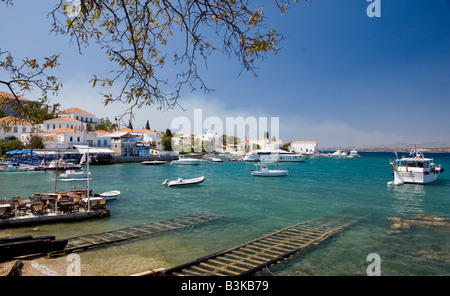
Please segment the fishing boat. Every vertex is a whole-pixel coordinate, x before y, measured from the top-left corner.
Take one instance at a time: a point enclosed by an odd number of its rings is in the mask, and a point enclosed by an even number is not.
[[[261,170],[251,170],[251,172],[252,176],[269,177],[274,177],[285,176],[289,173],[289,169],[278,169],[280,168],[274,169],[270,169],[265,165],[263,166],[262,166]]]
[[[178,165],[197,165],[201,162],[200,161],[199,159],[189,158],[180,158],[180,159],[172,161],[171,160],[171,164]]]
[[[166,164],[166,161],[143,161],[139,163],[142,165],[161,165]]]
[[[66,172],[58,176],[59,179],[84,179],[89,178],[91,174],[90,172],[80,171],[70,170],[66,170]]]
[[[400,185],[405,183],[416,184],[427,184],[436,181],[438,177],[444,170],[441,165],[437,165],[434,163],[432,158],[425,158],[423,154],[418,151],[414,151],[414,153],[409,153],[414,157],[408,157],[398,158],[396,153],[396,160],[390,162],[393,169],[394,180],[389,182],[388,181],[388,185]]]
[[[179,178],[177,180],[171,181],[167,179],[162,183],[163,186],[172,187],[176,187],[185,186],[194,185],[202,183],[205,179],[204,175],[203,177],[202,175],[201,177],[189,179],[185,179]]]
[[[99,194],[99,196],[107,200],[112,200],[117,199],[120,194],[120,191],[116,190],[114,190],[105,192]]]

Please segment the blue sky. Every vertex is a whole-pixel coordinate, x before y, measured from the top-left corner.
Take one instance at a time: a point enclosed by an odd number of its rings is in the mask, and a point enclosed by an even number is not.
[[[202,108],[203,117],[279,117],[281,138],[286,142],[296,140],[316,140],[320,147],[355,147],[378,146],[395,143],[419,143],[439,141],[450,142],[450,82],[450,0],[421,1],[415,0],[381,0],[381,18],[369,18],[365,12],[370,2],[363,0],[315,0],[308,3],[293,4],[282,17],[272,6],[270,1],[264,4],[268,27],[272,27],[286,36],[280,52],[257,62],[257,78],[245,71],[241,73],[241,66],[237,60],[216,52],[208,61],[208,69],[202,69],[203,77],[207,85],[216,91],[210,93],[185,91],[179,103],[188,111],[174,110],[162,112],[151,107],[137,111],[134,123],[135,128],[142,128],[148,118],[152,128],[166,130],[177,116],[192,118],[194,108]],[[61,65],[55,72],[64,86],[58,97],[53,99],[65,108],[77,106],[100,117],[114,118],[127,107],[119,104],[103,108],[101,90],[89,85],[92,74],[103,74],[108,67],[107,61],[95,46],[83,49],[82,56],[68,38],[49,34],[51,20],[45,15],[53,8],[53,1],[16,1],[12,7],[0,6],[1,49],[9,51],[19,59],[27,56],[39,58],[56,53],[61,54]],[[163,69],[171,74],[170,62]],[[32,94],[25,96],[33,99]],[[6,91],[1,85],[0,91]]]

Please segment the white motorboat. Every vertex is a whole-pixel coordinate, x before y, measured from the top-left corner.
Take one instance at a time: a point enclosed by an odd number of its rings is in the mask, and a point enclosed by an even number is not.
[[[166,164],[166,161],[143,161],[139,164],[144,165],[159,165]]]
[[[5,165],[0,165],[0,172],[18,172],[29,171],[33,171],[34,169],[30,167],[26,167],[18,165],[12,164],[7,164]]]
[[[84,179],[89,178],[91,173],[90,172],[80,171],[70,170],[66,170],[66,172],[58,176],[59,179]]]
[[[444,170],[441,166],[434,163],[432,158],[425,158],[422,153],[416,151],[414,157],[410,157],[396,158],[396,160],[390,163],[393,169],[394,180],[387,183],[390,185],[400,185],[405,183],[420,184],[427,184],[436,181],[438,177]]]
[[[222,159],[213,157],[212,159],[211,157],[211,161],[214,162],[223,162],[223,160]]]
[[[199,164],[201,160],[192,158],[180,158],[180,159],[172,161],[171,160],[171,164],[178,165],[197,165]]]
[[[357,150],[353,149],[354,150],[351,150],[348,156],[350,158],[358,158],[362,157],[358,154]]]
[[[120,194],[120,191],[116,190],[114,190],[105,192],[99,194],[99,196],[107,200],[112,200],[117,199]]]
[[[243,161],[248,162],[303,162],[310,158],[310,155],[297,154],[297,153],[286,151],[279,149],[278,150],[260,151],[255,151],[247,153],[243,159]]]
[[[262,166],[261,170],[257,171],[258,170],[251,170],[252,177],[253,176],[270,177],[274,177],[285,176],[289,173],[289,169],[268,169],[268,167],[266,166]]]
[[[338,150],[333,153],[329,155],[332,157],[343,158],[344,158],[348,156],[347,152],[342,150]]]
[[[183,186],[194,185],[202,183],[205,179],[204,175],[200,177],[191,179],[186,179],[178,178],[177,180],[171,181],[167,179],[161,184],[168,187],[174,187]]]
[[[49,164],[49,165],[45,167],[45,170],[68,170],[81,169],[81,166],[71,162],[55,160],[52,160]]]

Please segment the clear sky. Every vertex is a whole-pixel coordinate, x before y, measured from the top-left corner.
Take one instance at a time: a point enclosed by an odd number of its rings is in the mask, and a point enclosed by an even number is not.
[[[203,120],[209,116],[225,117],[278,117],[280,124],[279,136],[286,142],[296,140],[313,140],[318,142],[320,147],[362,147],[401,143],[416,144],[443,141],[450,144],[450,0],[421,1],[417,0],[381,0],[381,17],[369,18],[365,11],[371,3],[364,0],[315,0],[293,4],[282,17],[271,5],[272,1],[265,1],[265,12],[268,19],[267,25],[286,35],[279,53],[257,62],[257,78],[242,70],[238,60],[216,52],[208,61],[208,69],[201,70],[206,84],[215,91],[210,93],[185,91],[179,103],[188,111],[172,110],[161,112],[152,107],[137,111],[133,124],[135,128],[143,128],[148,119],[152,128],[164,130],[171,127],[174,117],[185,116],[192,119],[193,109],[202,108]],[[9,51],[17,58],[31,57],[40,58],[56,53],[60,54],[61,65],[55,72],[64,86],[59,95],[52,100],[61,103],[62,108],[78,107],[101,117],[112,119],[126,109],[125,105],[116,104],[103,108],[101,89],[93,88],[88,84],[93,74],[103,74],[109,66],[103,54],[94,46],[84,49],[80,55],[77,48],[65,37],[49,34],[51,21],[46,15],[58,1],[16,1],[13,6],[0,5],[0,49]],[[170,72],[171,63],[167,63],[164,70]],[[33,92],[25,97],[34,98]],[[0,85],[0,91],[8,90]],[[6,77],[1,72],[0,79]]]

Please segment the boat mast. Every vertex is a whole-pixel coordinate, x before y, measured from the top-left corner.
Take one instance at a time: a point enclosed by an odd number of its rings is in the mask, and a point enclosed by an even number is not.
[[[90,197],[89,190],[90,192],[89,175],[89,164],[90,160],[89,153],[89,145],[87,145],[87,155],[86,159],[87,169],[87,190],[88,206],[88,212],[90,212]]]

